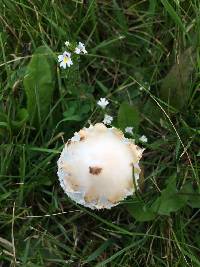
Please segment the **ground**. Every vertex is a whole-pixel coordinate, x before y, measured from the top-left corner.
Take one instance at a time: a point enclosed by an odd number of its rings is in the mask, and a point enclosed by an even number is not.
[[[200,143],[199,42],[200,38],[199,1],[169,0],[126,0],[122,1],[90,0],[86,1],[60,0],[1,0],[0,6],[0,185],[0,266],[49,267],[53,266],[88,267],[98,266],[149,267],[200,267],[200,235],[199,212],[200,204],[199,171]],[[103,120],[105,112],[113,118],[112,125],[124,131],[126,127],[133,127],[133,136],[125,135],[135,139],[136,143],[145,148],[141,164],[140,186],[135,195],[129,198],[110,210],[93,211],[78,205],[72,201],[64,194],[57,177],[57,162],[64,143],[80,128]],[[72,55],[73,65],[64,69],[58,64],[58,56],[68,49],[65,44],[66,40],[70,42],[73,48],[80,42],[84,43],[88,54]],[[104,111],[96,103],[101,97],[108,99],[109,104]],[[144,134],[147,138],[147,142],[142,142],[139,138]]]

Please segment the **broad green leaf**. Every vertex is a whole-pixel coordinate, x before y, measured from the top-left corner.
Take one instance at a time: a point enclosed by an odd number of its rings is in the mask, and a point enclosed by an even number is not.
[[[170,215],[171,212],[173,212],[177,211],[186,205],[189,198],[188,190],[189,190],[186,186],[181,189],[183,190],[179,191],[177,190],[176,185],[176,177],[173,176],[169,178],[169,179],[167,187],[161,192],[161,196],[157,198],[155,202],[153,203],[152,208],[154,211],[155,212],[161,215]]]
[[[153,220],[156,216],[156,214],[151,207],[149,207],[141,200],[138,199],[134,202],[126,204],[126,206],[130,214],[138,221],[148,221]]]
[[[77,114],[76,115],[66,116],[65,117],[62,121],[81,121],[81,116]]]
[[[9,122],[8,124],[9,118],[8,120],[8,115],[7,115],[2,112],[0,112],[0,130],[1,128],[5,128],[9,129],[10,127]]]
[[[160,98],[171,106],[179,110],[180,109],[184,107],[187,103],[191,92],[190,93],[189,79],[194,69],[195,64],[194,63],[194,53],[192,49],[193,48],[188,48],[179,58],[177,63],[173,66],[167,75],[163,80],[161,86],[160,94]]]
[[[126,102],[123,102],[120,107],[118,113],[118,123],[119,127],[123,130],[127,127],[134,127],[134,130],[137,131],[138,125],[139,127],[140,119],[139,113],[138,109],[134,106],[133,106]]]
[[[4,114],[6,113],[0,112],[0,136],[4,137],[7,133],[7,131],[11,131],[11,128],[9,122],[8,115]]]
[[[61,124],[65,122],[72,121],[77,121],[77,122],[81,121],[81,119],[80,115],[76,114],[78,115],[70,115],[63,118],[65,119],[63,119],[57,123],[56,128]]]
[[[0,122],[4,122],[8,121],[8,115],[3,112],[0,112]]]
[[[33,55],[31,60],[27,67],[26,74],[24,78],[24,86],[27,98],[27,108],[29,115],[30,123],[37,127],[45,118],[48,114],[50,110],[50,106],[53,92],[54,88],[54,82],[55,78],[53,74],[53,61],[50,55],[50,50],[46,47],[42,46],[36,49]]]
[[[68,107],[64,113],[63,114],[64,120],[67,121],[79,121],[83,120],[84,116],[90,112],[91,108],[91,107],[90,103],[86,100],[82,101],[69,101],[68,103]]]
[[[189,206],[193,208],[200,208],[200,187],[198,186],[199,187],[195,189],[191,186],[189,198],[188,203]]]
[[[18,110],[17,114],[16,118],[17,116],[17,120],[16,121],[12,121],[11,123],[13,127],[17,128],[22,127],[27,120],[28,120],[29,116],[28,111],[24,108],[22,108]]]
[[[145,104],[143,108],[143,111],[144,115],[152,121],[157,123],[160,122],[161,117],[163,120],[164,118],[164,116],[162,111],[159,107],[152,99],[148,99],[148,100]]]

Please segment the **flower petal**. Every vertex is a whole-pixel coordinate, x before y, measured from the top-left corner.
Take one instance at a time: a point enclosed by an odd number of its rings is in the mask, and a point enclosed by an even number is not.
[[[63,55],[59,55],[58,58],[58,62],[59,62],[63,61],[63,57],[64,59]]]
[[[66,69],[66,64],[63,60],[60,64],[60,67],[64,67],[62,68]]]
[[[74,52],[77,54],[80,54],[81,50],[77,47],[76,47]]]

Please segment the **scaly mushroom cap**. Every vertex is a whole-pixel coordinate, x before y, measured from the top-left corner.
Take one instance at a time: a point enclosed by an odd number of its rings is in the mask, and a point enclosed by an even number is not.
[[[93,126],[92,125],[88,128],[84,128],[77,133],[66,143],[64,148],[58,161],[58,173],[60,184],[67,195],[76,202],[92,209],[110,208],[116,205],[127,196],[133,194],[140,172],[139,161],[142,155],[143,150],[134,144],[133,140],[126,139],[121,131],[115,128],[107,128],[103,123],[98,123]],[[133,181],[133,174],[134,172],[135,184]]]

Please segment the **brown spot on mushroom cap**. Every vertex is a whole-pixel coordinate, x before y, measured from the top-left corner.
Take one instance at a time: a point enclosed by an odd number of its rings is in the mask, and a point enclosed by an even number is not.
[[[79,131],[80,141],[83,141],[86,137],[86,131],[85,130],[81,130]]]
[[[66,144],[68,147],[71,143],[71,140],[68,140]]]
[[[95,175],[99,175],[101,173],[102,169],[103,168],[97,167],[89,167],[89,173]]]

